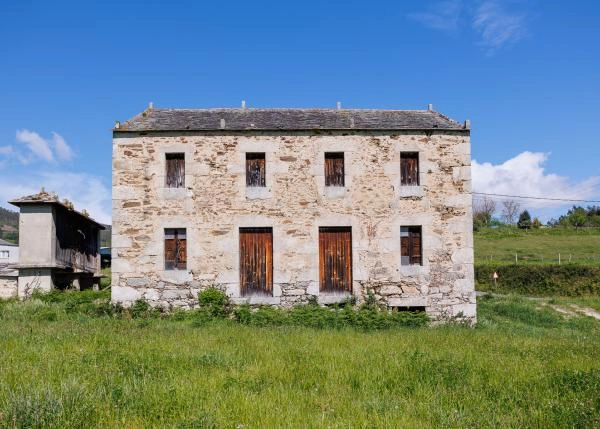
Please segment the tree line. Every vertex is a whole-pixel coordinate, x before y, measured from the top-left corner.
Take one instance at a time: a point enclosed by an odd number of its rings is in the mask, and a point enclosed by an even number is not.
[[[473,227],[475,231],[489,227],[495,227],[503,225],[513,225],[523,229],[540,228],[542,224],[539,218],[531,216],[528,210],[522,210],[521,204],[514,200],[504,200],[500,204],[488,197],[474,199],[473,204]],[[574,206],[557,219],[550,219],[545,226],[552,227],[565,227],[578,229],[588,227],[600,227],[600,206],[589,206],[585,208],[580,206]]]

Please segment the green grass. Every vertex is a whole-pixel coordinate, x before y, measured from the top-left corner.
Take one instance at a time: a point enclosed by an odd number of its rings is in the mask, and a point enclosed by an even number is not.
[[[517,297],[487,297],[479,301],[479,323],[475,329],[455,325],[426,328],[396,328],[366,332],[355,329],[315,329],[289,326],[271,327],[248,326],[225,320],[198,324],[189,312],[164,318],[152,313],[146,317],[130,318],[128,313],[116,313],[106,310],[107,293],[82,292],[47,299],[0,303],[0,427],[111,428],[162,427],[184,428],[381,427],[545,427],[600,427],[600,322],[584,316],[566,318],[540,302]]]
[[[111,269],[112,268],[108,267],[107,268],[103,268],[101,271],[102,276],[103,276],[100,281],[100,289],[104,289],[111,285]]]
[[[558,264],[558,254],[561,253],[561,263],[567,263],[571,258],[571,263],[600,265],[600,229],[593,229],[579,230],[556,228],[544,228],[537,230],[522,230],[515,227],[503,227],[495,229],[485,229],[474,233],[475,263],[482,263],[490,262],[497,263],[515,263],[515,252],[519,263]]]

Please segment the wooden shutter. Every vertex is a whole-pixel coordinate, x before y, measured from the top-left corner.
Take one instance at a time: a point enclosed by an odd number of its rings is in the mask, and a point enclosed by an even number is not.
[[[175,188],[181,188],[185,186],[185,158],[183,153],[167,153],[166,156],[166,187]]]
[[[319,227],[319,240],[320,290],[328,292],[352,292],[352,262],[351,231],[351,227]]]
[[[417,227],[413,227],[409,228],[410,240],[410,261],[411,265],[421,265],[421,250],[422,252],[421,245],[421,227],[419,226]]]
[[[344,186],[344,177],[345,173],[344,168],[344,152],[337,152],[335,153],[325,153],[325,186]]]
[[[272,296],[273,284],[273,261],[272,228],[240,228],[240,288],[242,296],[253,295],[267,295]]]
[[[265,178],[266,170],[265,153],[246,153],[246,185],[250,187],[266,187],[266,180]]]
[[[164,243],[165,257],[165,269],[169,270],[174,269],[186,269],[187,265],[187,250],[186,229],[178,229],[170,228],[165,230],[165,239]]]
[[[403,226],[401,229],[401,265],[422,265],[422,241],[421,226]]]
[[[401,152],[401,185],[414,186],[419,186],[419,161],[417,152]]]

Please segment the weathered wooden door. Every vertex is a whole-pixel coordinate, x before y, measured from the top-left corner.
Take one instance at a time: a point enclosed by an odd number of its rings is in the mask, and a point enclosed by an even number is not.
[[[268,295],[272,295],[273,285],[273,259],[272,228],[240,228],[240,287],[242,296],[257,294]]]
[[[328,292],[352,292],[352,260],[351,227],[319,227],[319,242],[320,290]]]

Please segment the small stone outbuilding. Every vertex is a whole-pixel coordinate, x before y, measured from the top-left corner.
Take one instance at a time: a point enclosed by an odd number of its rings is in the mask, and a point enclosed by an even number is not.
[[[104,229],[104,226],[90,218],[86,213],[75,210],[69,201],[60,201],[56,195],[43,191],[39,193],[10,201],[10,203],[20,208],[19,223],[19,262],[15,268],[18,269],[18,297],[28,297],[36,289],[47,292],[54,288],[63,288],[72,287],[76,289],[96,287],[99,283],[100,277],[99,231]]]
[[[223,289],[235,303],[265,304],[287,307],[315,300],[324,305],[355,298],[360,303],[369,298],[393,309],[425,310],[434,320],[460,316],[474,321],[476,313],[473,268],[470,132],[468,122],[461,124],[433,110],[264,109],[148,109],[125,123],[118,123],[113,131],[113,220],[112,301],[128,305],[141,298],[155,306],[193,307],[199,290],[213,286]]]

